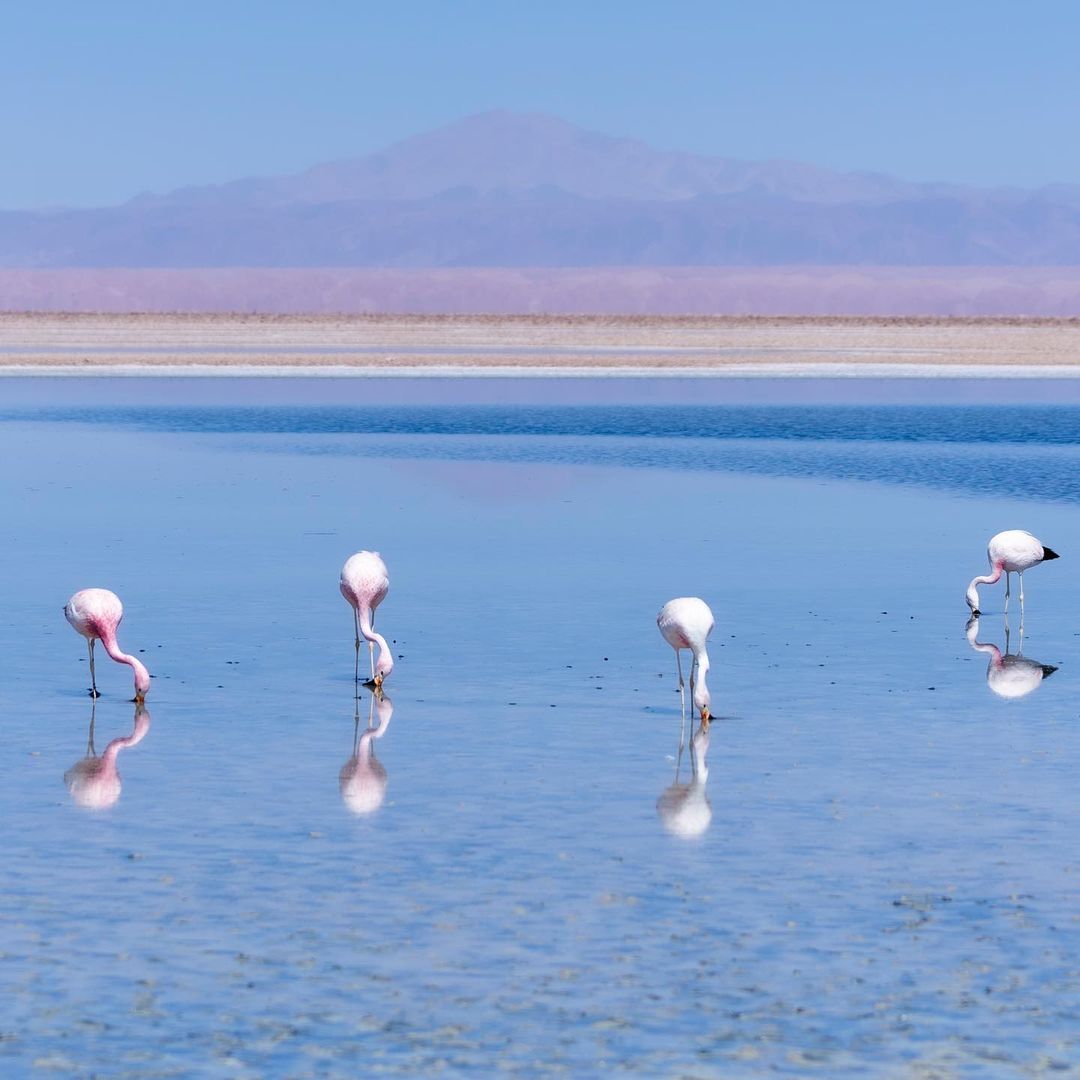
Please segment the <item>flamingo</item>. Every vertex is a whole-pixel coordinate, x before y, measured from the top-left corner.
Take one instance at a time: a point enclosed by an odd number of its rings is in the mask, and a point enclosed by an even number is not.
[[[684,682],[681,667],[680,650],[689,648],[693,655],[690,677],[691,692],[693,708],[699,712],[702,721],[706,726],[711,719],[709,692],[705,681],[710,665],[706,644],[714,625],[713,613],[705,602],[695,596],[672,599],[661,610],[657,617],[657,624],[663,636],[676,652],[680,696],[683,696]],[[698,674],[695,685],[695,669]]]
[[[118,801],[121,791],[121,780],[117,765],[117,759],[121,750],[139,743],[149,731],[151,720],[150,714],[141,702],[136,705],[133,730],[130,735],[113,739],[108,745],[100,757],[96,756],[93,745],[94,711],[96,704],[92,706],[87,756],[74,764],[64,775],[65,783],[73,800],[81,807],[94,810],[109,808]]]
[[[987,554],[992,570],[992,574],[975,577],[967,588],[966,601],[973,615],[980,615],[977,585],[996,583],[1004,570],[1006,577],[1005,610],[1007,613],[1011,582],[1010,577],[1012,572],[1018,572],[1020,577],[1020,599],[1022,611],[1024,606],[1023,577],[1024,571],[1042,562],[1059,558],[1058,554],[1045,546],[1029,532],[1022,530],[1007,530],[994,535],[988,543]]]
[[[378,689],[393,669],[393,661],[389,647],[383,637],[374,631],[374,611],[387,595],[389,584],[387,567],[378,553],[363,550],[351,556],[344,565],[340,579],[340,592],[354,609],[356,660],[355,678],[358,682],[360,637],[368,641],[371,666],[371,685]],[[374,657],[374,646],[377,642],[379,646],[378,662]]]
[[[123,653],[118,646],[116,632],[123,615],[123,606],[116,594],[106,589],[92,588],[78,591],[69,600],[63,609],[67,620],[76,631],[87,639],[92,682],[91,697],[98,698],[94,661],[94,645],[99,638],[108,655],[116,661],[130,666],[134,673],[135,702],[142,702],[150,687],[150,676],[146,668],[136,657]]]
[[[342,798],[349,810],[358,815],[367,815],[378,809],[384,802],[388,780],[386,769],[375,756],[373,742],[384,735],[393,713],[393,706],[390,698],[377,691],[373,695],[368,721],[368,728],[357,738],[359,730],[359,697],[356,706],[353,754],[341,769],[339,775],[339,788]],[[376,727],[372,723],[376,709],[380,721]]]
[[[1004,657],[995,644],[977,641],[979,633],[979,618],[973,615],[969,620],[966,629],[967,640],[975,651],[990,654],[986,675],[987,685],[994,694],[1005,699],[1018,699],[1030,693],[1057,670],[1056,666],[1044,665],[1023,656],[1023,634],[1021,625],[1020,651],[1016,654],[1009,653],[1009,634],[1006,626],[1006,652]]]

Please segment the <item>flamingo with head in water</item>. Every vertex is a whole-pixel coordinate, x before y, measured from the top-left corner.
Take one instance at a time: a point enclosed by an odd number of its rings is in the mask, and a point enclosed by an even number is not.
[[[1006,575],[1005,609],[1007,613],[1011,585],[1010,576],[1012,572],[1018,572],[1020,581],[1020,599],[1022,611],[1024,603],[1023,578],[1024,571],[1042,562],[1059,558],[1058,554],[1045,546],[1029,532],[1022,530],[1007,530],[994,535],[988,543],[987,553],[992,573],[975,577],[967,588],[966,601],[973,615],[981,614],[977,586],[983,584],[995,584],[1000,578],[1003,571]]]
[[[81,590],[73,595],[64,607],[64,614],[71,626],[88,640],[89,661],[92,681],[91,696],[99,697],[96,684],[94,649],[96,641],[100,640],[109,656],[116,661],[130,666],[134,673],[135,702],[142,701],[150,687],[150,676],[146,668],[136,657],[121,652],[117,640],[117,628],[123,617],[123,606],[116,594],[106,589],[93,588]]]
[[[709,691],[705,680],[710,664],[706,646],[708,637],[714,626],[713,614],[707,604],[699,598],[693,597],[671,599],[661,610],[657,617],[657,624],[663,636],[676,652],[680,694],[683,694],[684,682],[681,667],[680,651],[688,648],[692,653],[690,679],[693,708],[697,711],[706,726],[711,719]]]
[[[393,669],[392,655],[385,639],[374,631],[375,610],[387,595],[389,584],[387,568],[378,552],[362,550],[351,556],[345,563],[340,576],[340,592],[354,609],[356,661],[355,676],[358,681],[360,640],[361,636],[368,642],[371,665],[371,684],[378,689]],[[380,648],[377,663],[374,656],[374,647],[377,643]]]

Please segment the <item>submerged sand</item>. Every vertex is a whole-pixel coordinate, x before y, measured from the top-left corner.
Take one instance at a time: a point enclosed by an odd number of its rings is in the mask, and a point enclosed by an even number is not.
[[[325,316],[0,313],[0,366],[8,371],[189,368],[236,368],[281,371],[300,368],[367,371],[472,369],[576,371],[586,370],[697,371],[775,367],[778,373],[825,365],[878,370],[916,366],[934,368],[1049,368],[1063,374],[1080,363],[1080,319],[1024,318],[593,316]]]

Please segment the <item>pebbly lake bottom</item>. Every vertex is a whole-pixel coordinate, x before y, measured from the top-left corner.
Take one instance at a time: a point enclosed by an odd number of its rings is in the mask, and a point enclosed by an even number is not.
[[[929,488],[906,448],[846,447],[882,480],[835,478],[836,441],[799,438],[799,475],[749,475],[756,442],[696,458],[692,439],[673,457],[655,436],[436,435],[125,427],[115,416],[38,419],[30,413],[0,425],[4,609],[0,616],[4,853],[0,890],[0,1066],[5,1074],[319,1076],[462,1074],[712,1076],[998,1076],[1080,1072],[1080,813],[1075,780],[1080,744],[1073,670],[1080,645],[1073,549],[1080,508],[999,489]],[[674,658],[653,623],[664,600],[701,594],[716,611],[710,680],[715,713],[693,830],[671,828],[680,728]],[[1011,526],[1031,529],[1063,557],[1027,574],[1023,656],[1058,670],[1017,699],[1002,699],[990,644],[1016,655],[1021,627],[1014,607],[1006,646],[1001,590],[987,589],[979,627],[967,628],[963,586],[985,567],[985,538]],[[376,621],[399,657],[380,708],[353,684],[352,618],[336,587],[342,561],[361,546],[384,553],[392,587]],[[145,715],[136,715],[128,669],[99,661],[100,700],[91,707],[84,648],[59,611],[72,591],[95,583],[113,588],[126,602],[120,643],[143,658],[155,676]],[[980,458],[1008,472],[1015,446],[979,444]],[[86,764],[91,721],[97,761],[113,746],[115,775]],[[1068,471],[1073,450],[1034,447]],[[934,445],[925,460],[957,460]]]

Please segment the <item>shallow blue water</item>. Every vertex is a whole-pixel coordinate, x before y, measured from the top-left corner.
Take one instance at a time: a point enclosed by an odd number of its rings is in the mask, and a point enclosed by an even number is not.
[[[50,410],[26,400],[0,425],[3,706],[5,868],[0,894],[0,1065],[7,1074],[317,1076],[462,1074],[947,1076],[1066,1075],[1080,1067],[1078,716],[1073,678],[1078,644],[1074,409],[1042,409],[1010,418],[989,410],[766,410],[471,409],[241,409],[235,397],[204,408]],[[86,754],[91,712],[83,647],[59,612],[69,593],[92,583],[115,588],[127,605],[121,638],[155,673],[142,740],[118,753],[121,789],[110,809],[85,810],[63,779]],[[652,621],[662,601],[700,593],[715,609],[710,737],[704,832],[681,837],[657,807],[675,778],[680,726],[673,657]],[[1059,669],[1017,701],[995,695],[992,656],[968,643],[963,586],[985,567],[985,538],[1004,527],[1028,527],[1063,556],[1027,575],[1023,655]],[[351,616],[336,589],[341,562],[360,546],[383,551],[393,584],[377,621],[400,657],[387,687],[393,715],[369,744],[384,772],[354,760],[355,735],[368,727],[370,695],[354,702]],[[128,670],[101,661],[93,749],[134,731]],[[975,641],[1006,649],[1001,590],[988,589]]]

